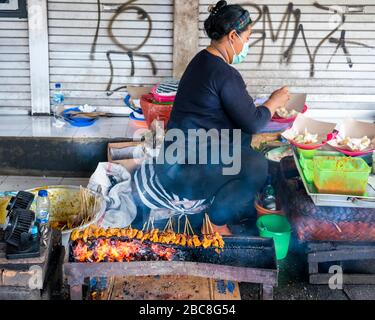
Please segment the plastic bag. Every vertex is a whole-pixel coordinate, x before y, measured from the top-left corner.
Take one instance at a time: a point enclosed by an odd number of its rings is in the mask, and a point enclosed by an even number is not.
[[[132,194],[131,179],[131,175],[123,166],[111,163],[99,163],[98,167],[90,179],[88,186],[90,190],[101,193],[106,201],[107,205],[107,209],[101,220],[99,221],[99,225],[104,228],[124,228],[129,226],[134,220],[137,214],[137,208]]]

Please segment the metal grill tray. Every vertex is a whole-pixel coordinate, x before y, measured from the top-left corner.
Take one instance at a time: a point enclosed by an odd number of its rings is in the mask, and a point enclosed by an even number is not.
[[[302,168],[301,168],[296,151],[294,151],[294,160],[301,178],[305,187],[307,193],[311,198],[316,206],[342,207],[361,208],[375,208],[375,191],[369,183],[367,191],[368,196],[364,196],[362,197],[354,195],[322,194],[318,193],[313,184],[309,184],[305,179]],[[327,155],[337,155],[337,153],[333,152],[328,152]]]
[[[179,253],[173,261],[179,261],[216,264],[238,267],[269,269],[277,269],[277,265],[273,240],[268,238],[252,237],[224,237],[225,244],[223,253],[217,254],[214,248],[209,248],[205,249],[201,248],[193,248],[162,244],[164,246],[178,249]],[[69,257],[65,257],[72,263],[75,263],[72,254],[73,243],[70,242]],[[134,263],[132,262],[124,262],[127,263]],[[101,262],[102,264],[107,262]]]
[[[247,238],[230,237],[224,239],[225,243],[224,252],[219,255],[210,250],[197,250],[190,248],[185,248],[187,254],[184,261],[150,261],[128,262],[79,263],[69,262],[64,263],[63,268],[64,274],[70,287],[70,295],[72,300],[82,299],[82,285],[86,277],[136,276],[160,276],[164,275],[185,276],[190,276],[232,281],[241,282],[258,283],[262,285],[262,293],[263,299],[272,299],[273,287],[277,286],[278,271],[273,240],[253,237]],[[64,258],[67,260],[69,254]]]

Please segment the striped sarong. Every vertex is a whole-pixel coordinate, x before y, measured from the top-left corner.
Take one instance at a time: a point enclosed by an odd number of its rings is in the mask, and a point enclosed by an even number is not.
[[[193,200],[182,198],[172,193],[168,192],[164,189],[155,173],[152,160],[148,160],[143,162],[140,168],[136,172],[134,176],[135,183],[138,194],[144,205],[151,209],[168,209],[175,213],[175,215],[179,215],[196,214],[204,212],[210,206],[214,199],[206,200],[208,199]]]

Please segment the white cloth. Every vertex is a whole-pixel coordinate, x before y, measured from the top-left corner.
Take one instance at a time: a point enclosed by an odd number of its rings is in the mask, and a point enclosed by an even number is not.
[[[102,194],[107,204],[107,209],[103,217],[99,222],[100,226],[104,228],[124,228],[129,226],[134,220],[137,214],[137,210],[134,199],[132,195],[131,178],[131,174],[121,165],[110,163],[99,163],[98,167],[91,177],[88,185],[88,189]]]

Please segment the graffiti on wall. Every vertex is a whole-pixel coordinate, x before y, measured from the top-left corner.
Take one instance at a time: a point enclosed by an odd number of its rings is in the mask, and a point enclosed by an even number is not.
[[[110,76],[106,91],[108,96],[110,96],[115,92],[126,88],[126,85],[113,88],[113,80],[115,76],[115,69],[112,57],[116,55],[125,56],[129,58],[131,65],[131,69],[130,76],[135,76],[136,68],[135,61],[135,57],[143,58],[149,61],[151,66],[153,75],[157,75],[157,70],[156,65],[151,55],[138,52],[144,47],[150,36],[152,31],[152,20],[149,14],[142,8],[132,4],[138,0],[129,0],[118,7],[115,11],[108,24],[107,33],[112,42],[119,50],[108,50],[106,53],[107,60],[109,64],[110,72]],[[130,45],[121,41],[114,33],[114,23],[119,19],[120,15],[126,12],[133,12],[136,12],[139,20],[144,22],[147,26],[147,33],[142,40],[141,43],[134,47],[130,47]],[[97,0],[97,22],[95,35],[91,46],[90,57],[91,61],[95,59],[95,55],[99,34],[101,24],[102,8],[101,0]]]
[[[347,40],[347,32],[345,29],[345,24],[348,14],[359,13],[362,6],[351,6],[352,10],[348,12],[340,7],[334,6],[324,6],[317,2],[312,3],[314,7],[326,13],[328,12],[337,19],[329,31],[321,38],[315,46],[311,46],[307,37],[303,23],[301,23],[302,11],[291,2],[287,5],[278,27],[279,28],[275,28],[270,6],[266,5],[260,6],[253,2],[249,2],[243,5],[249,9],[255,15],[253,33],[255,39],[250,46],[251,48],[261,43],[261,48],[258,63],[262,65],[267,49],[266,40],[269,39],[274,43],[281,40],[280,64],[289,64],[291,63],[298,40],[302,40],[310,66],[310,78],[315,76],[315,67],[317,58],[323,47],[328,44],[334,44],[335,48],[327,64],[327,69],[337,54],[342,52],[345,56],[348,67],[352,68],[354,64],[348,45],[374,49],[374,47],[360,41]],[[117,48],[117,50],[108,50],[106,53],[110,74],[109,80],[106,89],[107,95],[110,96],[115,92],[126,88],[126,85],[115,87],[113,85],[116,72],[113,57],[118,56],[125,56],[130,61],[131,65],[130,76],[135,76],[136,72],[136,57],[146,59],[150,64],[153,76],[157,74],[157,67],[151,55],[140,52],[149,39],[152,31],[152,19],[149,13],[140,6],[136,4],[137,0],[128,0],[123,5],[118,5],[108,23],[105,27],[108,35],[112,42]],[[136,12],[139,21],[144,23],[147,31],[145,36],[139,38],[140,43],[134,47],[132,47],[115,35],[114,28],[115,21],[120,21],[120,16],[125,13]],[[100,28],[102,27],[102,5],[101,0],[97,0],[97,17],[96,30],[91,47],[90,59],[94,60],[98,41]],[[261,36],[256,37],[257,34]]]
[[[313,6],[320,10],[333,13],[333,17],[338,18],[334,25],[318,43],[314,48],[310,47],[305,31],[304,26],[301,22],[302,11],[296,7],[291,1],[287,6],[286,10],[282,18],[278,29],[275,31],[269,6],[265,5],[262,7],[254,3],[248,3],[244,5],[255,10],[256,17],[254,20],[254,27],[253,34],[260,34],[260,38],[256,39],[249,47],[253,47],[261,42],[261,51],[258,63],[262,64],[266,49],[267,29],[270,34],[270,38],[272,42],[282,41],[281,48],[280,63],[290,64],[297,41],[301,36],[310,64],[310,77],[314,77],[315,73],[315,67],[316,59],[323,46],[328,43],[337,45],[328,62],[327,67],[330,65],[334,57],[342,50],[346,58],[349,68],[352,68],[354,64],[352,60],[350,52],[347,46],[348,44],[366,48],[375,48],[358,41],[350,41],[346,40],[346,35],[345,24],[348,13],[339,7],[324,6],[315,1]],[[293,35],[288,45],[287,43],[288,38],[287,36],[290,31]],[[258,28],[258,23],[262,23],[261,28]],[[336,34],[340,35],[338,38]],[[353,10],[352,13],[357,11]]]

